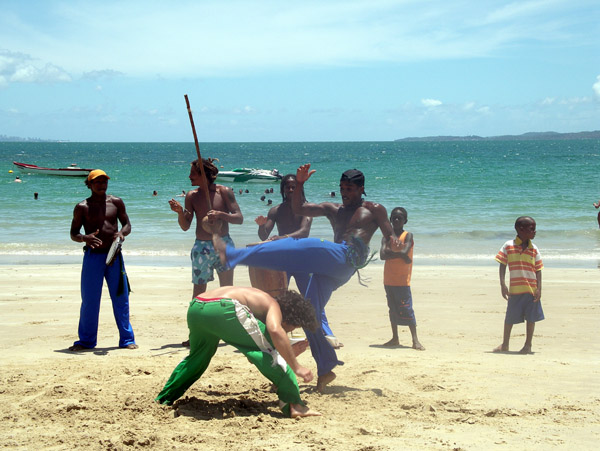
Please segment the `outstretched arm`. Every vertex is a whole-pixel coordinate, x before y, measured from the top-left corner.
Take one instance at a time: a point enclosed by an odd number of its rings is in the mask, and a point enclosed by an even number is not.
[[[306,382],[310,382],[313,378],[311,370],[300,365],[293,350],[286,332],[281,325],[281,312],[278,305],[275,300],[274,303],[268,308],[266,316],[265,323],[267,329],[275,347],[279,353],[285,360],[295,374]]]
[[[296,175],[296,182],[297,186],[292,195],[292,209],[294,213],[301,216],[316,217],[323,216],[334,217],[337,210],[335,204],[327,202],[327,203],[316,204],[307,202],[304,197],[304,183],[317,171],[313,170],[310,170],[310,164],[304,164],[298,168]]]

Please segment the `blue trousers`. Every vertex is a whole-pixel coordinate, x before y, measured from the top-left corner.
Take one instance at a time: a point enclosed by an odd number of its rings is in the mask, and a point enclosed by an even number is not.
[[[80,312],[80,318],[78,330],[79,340],[73,344],[93,349],[97,343],[97,333],[103,282],[105,278],[112,302],[114,316],[119,332],[119,347],[125,347],[131,344],[135,344],[134,334],[129,319],[129,289],[122,256],[120,253],[110,267],[106,265],[106,254],[100,253],[92,253],[89,248],[84,254],[81,277],[81,292],[82,302]],[[122,292],[118,292],[120,282]]]
[[[237,249],[228,245],[226,250],[227,264],[231,269],[239,264],[285,271],[289,273],[312,274],[304,294],[314,307],[318,319],[322,318],[325,307],[333,291],[347,282],[355,272],[355,268],[347,262],[348,246],[344,243],[335,243],[315,238],[306,238],[300,239],[287,238],[283,239],[265,242],[251,247]],[[313,357],[317,364],[317,370],[319,377],[329,372],[337,365],[343,364],[337,357],[336,352],[325,337],[322,326],[314,332],[305,330],[310,346]]]
[[[300,292],[305,298],[308,285],[310,280],[311,274],[301,273],[287,273],[288,284],[291,277],[293,277]],[[323,331],[326,336],[332,336],[334,335],[330,327],[324,309],[320,318]]]

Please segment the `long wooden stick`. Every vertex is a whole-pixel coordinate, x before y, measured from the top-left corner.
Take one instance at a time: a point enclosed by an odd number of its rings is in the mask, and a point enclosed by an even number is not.
[[[210,211],[212,208],[208,187],[208,184],[201,155],[200,152],[198,140],[195,128],[194,122],[190,105],[189,100],[187,94],[184,95],[192,129],[194,138],[197,155],[200,168],[202,188],[205,194],[208,207]]]

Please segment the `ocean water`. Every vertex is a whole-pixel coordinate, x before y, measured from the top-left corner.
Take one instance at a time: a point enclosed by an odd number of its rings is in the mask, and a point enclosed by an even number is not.
[[[406,207],[409,219],[406,228],[415,235],[415,264],[444,264],[495,265],[493,257],[504,241],[514,237],[514,220],[522,214],[536,218],[538,232],[535,240],[547,266],[597,267],[600,260],[600,234],[593,204],[600,198],[600,140],[572,140],[568,141],[391,142],[249,143],[200,143],[202,157],[219,158],[218,165],[227,171],[236,167],[277,168],[282,174],[293,172],[301,164],[309,162],[316,171],[304,188],[310,202],[332,201],[330,194],[334,190],[338,198],[339,177],[344,170],[355,167],[365,172],[367,200],[381,202],[389,211],[396,206]],[[104,169],[110,175],[109,192],[122,198],[127,206],[133,230],[123,246],[128,263],[160,265],[188,265],[188,256],[194,237],[193,229],[183,233],[168,205],[168,200],[191,188],[188,177],[190,161],[196,158],[194,143],[1,143],[0,147],[0,263],[36,263],[80,261],[81,244],[70,241],[69,228],[75,204],[90,195],[81,178],[21,174],[11,163],[15,161],[50,167],[64,167],[76,162],[81,167]],[[244,224],[229,227],[237,247],[258,241],[255,217],[268,211],[267,203],[259,199],[266,189],[273,188],[274,193],[265,195],[276,204],[281,201],[278,183],[232,184],[244,216]],[[326,218],[314,218],[311,236],[332,239],[331,228]],[[378,231],[371,242],[371,249],[377,250],[382,236]],[[16,175],[21,177],[23,183],[13,183]],[[33,192],[39,192],[39,200],[34,200]],[[250,191],[240,195],[239,189]]]

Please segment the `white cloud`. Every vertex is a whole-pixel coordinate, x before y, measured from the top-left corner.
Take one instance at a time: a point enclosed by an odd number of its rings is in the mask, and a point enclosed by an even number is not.
[[[431,0],[426,2],[383,0],[278,1],[272,0],[180,2],[106,0],[102,2],[49,2],[44,5],[45,20],[34,20],[25,7],[20,11],[7,11],[4,19],[0,19],[0,40],[5,48],[19,50],[86,77],[104,72],[151,76],[206,76],[305,67],[333,67],[358,66],[373,62],[389,63],[490,56],[509,47],[513,49],[523,41],[560,41],[561,45],[577,42],[577,22],[567,14],[575,9],[570,0],[538,0],[508,3],[494,10],[487,2]]]
[[[548,97],[544,99],[543,100],[541,103],[543,105],[551,105],[555,102],[555,98],[552,98]]]
[[[594,83],[592,87],[594,92],[596,96],[600,98],[600,74],[597,78],[596,82]]]
[[[429,107],[436,107],[442,105],[442,103],[440,100],[432,99],[422,99],[421,102],[424,106]]]
[[[48,63],[43,63],[23,53],[12,52],[5,50],[0,50],[0,80],[0,84],[5,84],[10,82],[23,83],[44,83],[67,82],[71,81],[70,75],[58,66]]]

